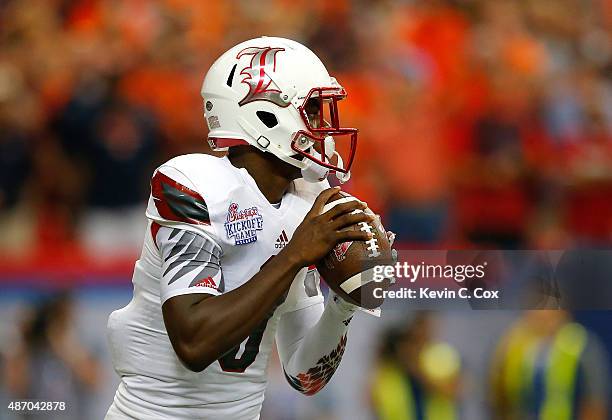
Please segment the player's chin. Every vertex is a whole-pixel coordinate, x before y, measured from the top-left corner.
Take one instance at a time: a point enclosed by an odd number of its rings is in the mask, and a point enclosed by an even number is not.
[[[287,164],[287,178],[292,179],[292,180],[302,178],[302,174],[301,169],[293,165]],[[291,156],[293,158],[297,160],[302,161],[304,158],[304,156],[300,154],[296,154]]]

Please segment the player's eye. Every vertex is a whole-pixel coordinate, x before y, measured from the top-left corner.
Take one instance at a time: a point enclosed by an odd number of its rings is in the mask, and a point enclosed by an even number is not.
[[[329,113],[329,108],[328,104],[330,103],[330,99],[325,99],[324,98],[322,102],[318,97],[308,99],[304,107],[310,126],[314,128],[331,127],[330,120],[331,122],[331,116]],[[321,125],[321,107],[323,101],[323,120]]]
[[[304,109],[307,115],[310,125],[314,127],[318,127],[319,123],[320,115],[320,103],[319,99],[315,98],[309,98],[305,105]]]
[[[309,98],[304,107],[308,115],[314,114],[318,115],[320,110],[320,102],[318,98]]]

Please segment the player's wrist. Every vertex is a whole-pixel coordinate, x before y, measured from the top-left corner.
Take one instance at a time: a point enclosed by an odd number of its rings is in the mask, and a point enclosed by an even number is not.
[[[293,250],[289,243],[277,256],[277,257],[289,270],[294,271],[298,271],[304,267],[310,265],[305,261],[303,260],[299,252]]]
[[[348,316],[352,316],[359,307],[347,301],[337,294],[331,289],[328,296],[329,300],[329,306],[337,313],[344,317]]]

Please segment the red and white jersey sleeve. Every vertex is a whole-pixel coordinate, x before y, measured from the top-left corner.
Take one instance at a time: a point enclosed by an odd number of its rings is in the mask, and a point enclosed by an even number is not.
[[[162,265],[162,272],[160,280],[160,299],[162,304],[171,297],[193,293],[221,294],[224,290],[224,283],[220,263],[222,250],[215,238],[215,232],[211,225],[208,206],[203,196],[191,180],[176,167],[166,164],[156,170],[151,181],[151,194],[147,210],[147,216],[151,221],[151,234],[160,254]]]
[[[160,251],[162,260],[162,274],[160,284],[160,299],[162,304],[171,297],[193,293],[203,293],[218,295],[224,292],[225,287],[220,263],[221,251],[218,245],[206,236],[192,231],[178,228],[169,228],[164,226],[159,229],[155,239]]]
[[[151,192],[146,213],[147,218],[153,222],[163,226],[188,230],[208,238],[212,243],[217,243],[215,237],[216,235],[211,223],[208,205],[202,193],[188,177],[179,169],[169,162],[156,170],[151,180]]]

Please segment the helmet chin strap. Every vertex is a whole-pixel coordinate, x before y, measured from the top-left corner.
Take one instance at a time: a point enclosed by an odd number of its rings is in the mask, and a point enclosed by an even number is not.
[[[327,177],[329,173],[329,169],[322,166],[310,159],[306,158],[304,159],[305,167],[301,171],[302,176],[305,181],[314,183],[322,181]],[[313,149],[312,154],[316,159],[321,159],[321,155]]]
[[[335,142],[332,136],[326,136],[324,141],[325,145],[325,149],[327,158],[331,161],[333,156],[336,155],[337,161],[336,166],[343,169],[344,167],[343,161],[340,155],[335,148]],[[336,176],[342,185],[350,179],[350,172],[345,173],[334,171]]]
[[[343,173],[335,170],[335,174],[341,184],[343,184],[349,181],[351,176],[350,170],[349,172]],[[341,157],[338,153],[334,151],[334,153],[337,157],[338,162],[337,166],[341,168],[344,168],[343,163],[343,161]]]
[[[322,166],[310,159],[305,159],[305,167],[301,171],[303,179],[308,182],[319,182],[324,180],[329,175],[330,171],[329,169]],[[337,157],[337,166],[344,169],[342,157],[335,151],[335,142],[331,136],[327,136],[325,139],[325,147],[327,160],[331,160],[334,155]],[[341,184],[347,182],[350,178],[350,172],[344,173],[338,171],[334,171],[336,176]],[[321,160],[322,155],[311,147],[311,154],[317,159]]]

